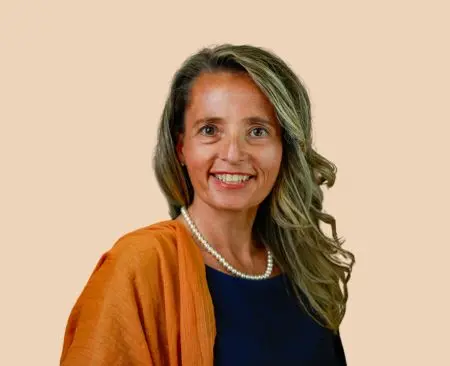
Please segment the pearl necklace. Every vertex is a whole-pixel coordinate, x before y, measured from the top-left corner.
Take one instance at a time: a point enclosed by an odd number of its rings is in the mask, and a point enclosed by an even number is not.
[[[239,277],[251,280],[261,280],[269,278],[272,272],[273,266],[273,259],[272,254],[268,248],[267,250],[267,267],[265,273],[261,275],[252,275],[243,273],[239,271],[226,261],[224,257],[219,254],[207,241],[202,235],[199,231],[190,217],[185,207],[181,207],[181,212],[192,232],[209,253],[215,257],[227,270],[236,276]]]

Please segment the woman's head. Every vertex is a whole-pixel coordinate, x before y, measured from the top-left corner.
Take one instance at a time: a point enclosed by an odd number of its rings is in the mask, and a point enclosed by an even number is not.
[[[315,151],[312,145],[310,100],[304,85],[286,63],[271,52],[254,46],[224,44],[211,48],[204,48],[187,59],[174,76],[164,108],[158,133],[158,139],[153,162],[157,180],[168,201],[172,218],[178,217],[182,206],[188,206],[193,202],[194,196],[218,208],[237,210],[255,208],[257,212],[253,229],[256,241],[270,248],[279,267],[295,285],[293,289],[305,310],[312,309],[318,322],[336,331],[345,313],[347,297],[347,285],[355,259],[352,253],[342,248],[343,241],[337,236],[335,219],[329,214],[322,212],[323,193],[320,185],[333,186],[337,170],[335,165]],[[254,176],[240,188],[233,191],[221,185],[217,179],[227,179],[225,172]],[[320,228],[320,221],[331,225],[333,237],[329,238]],[[304,303],[303,293],[309,304]]]
[[[290,169],[286,159],[294,160],[303,154],[302,147],[306,146],[310,135],[310,107],[307,92],[297,77],[283,61],[271,52],[255,47],[246,45],[238,46],[226,44],[212,48],[206,48],[188,58],[174,76],[162,118],[155,158],[156,176],[170,203],[172,217],[178,216],[181,205],[190,205],[196,195],[216,207],[240,210],[257,206],[267,197],[279,179],[293,174],[284,172],[280,174],[280,170]],[[246,173],[252,176],[241,188],[232,190],[219,183],[214,173]],[[218,178],[227,178],[222,174]]]

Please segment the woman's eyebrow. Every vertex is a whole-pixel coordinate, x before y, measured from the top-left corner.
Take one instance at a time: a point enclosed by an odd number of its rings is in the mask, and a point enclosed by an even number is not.
[[[251,123],[259,123],[264,124],[269,126],[273,126],[274,124],[274,123],[271,119],[257,116],[254,116],[245,118],[244,117],[244,121]]]
[[[193,127],[195,127],[200,124],[209,123],[219,122],[223,121],[223,118],[219,117],[204,117],[206,118],[201,118],[195,121],[193,125]]]

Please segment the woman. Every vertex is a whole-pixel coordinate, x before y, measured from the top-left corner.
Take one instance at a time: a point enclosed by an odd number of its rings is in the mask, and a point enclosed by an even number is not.
[[[354,261],[353,254],[343,249],[337,234],[334,217],[322,212],[323,193],[320,186],[326,182],[329,188],[335,183],[336,167],[312,148],[310,104],[306,90],[291,69],[273,53],[253,46],[224,44],[213,48],[207,48],[188,58],[174,77],[162,116],[154,162],[156,177],[169,203],[171,219],[140,228],[121,237],[109,251],[102,256],[72,311],[67,326],[61,360],[61,365],[246,365],[346,365],[345,357],[339,332],[339,326],[345,314],[348,283]],[[319,227],[320,220],[332,226],[333,238],[328,238]]]

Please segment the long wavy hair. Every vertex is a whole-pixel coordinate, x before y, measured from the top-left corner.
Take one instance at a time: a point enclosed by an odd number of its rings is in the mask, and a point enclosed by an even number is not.
[[[309,96],[302,82],[283,60],[268,50],[250,45],[224,44],[205,48],[187,58],[173,77],[159,126],[157,143],[153,159],[153,165],[158,183],[168,202],[170,215],[172,219],[179,215],[181,206],[188,206],[193,202],[194,192],[186,168],[180,164],[176,151],[176,144],[179,134],[184,132],[184,111],[189,102],[189,95],[192,84],[201,73],[222,71],[248,74],[272,103],[282,130],[283,154],[279,175],[270,193],[259,206],[253,228],[253,234],[257,241],[270,248],[279,267],[293,284],[292,288],[298,301],[314,320],[337,333],[345,313],[348,296],[347,286],[355,260],[354,255],[341,247],[345,241],[337,236],[335,218],[322,210],[323,194],[321,186],[325,184],[329,188],[334,185],[337,169],[335,165],[317,152],[312,146],[311,113]],[[321,229],[320,221],[332,226],[332,238],[328,237]]]

